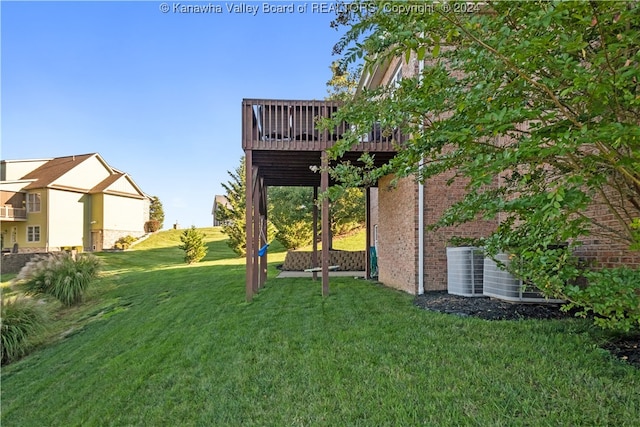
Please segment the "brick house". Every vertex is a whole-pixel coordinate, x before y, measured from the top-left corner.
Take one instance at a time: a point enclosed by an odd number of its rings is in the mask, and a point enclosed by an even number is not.
[[[427,231],[424,226],[436,221],[447,208],[464,196],[466,188],[458,182],[447,187],[446,182],[451,175],[444,174],[431,178],[421,185],[411,178],[402,178],[394,189],[388,185],[392,177],[386,177],[377,184],[377,212],[371,214],[374,240],[369,242],[378,248],[379,281],[387,285],[414,294],[447,288],[447,270],[446,247],[450,237],[483,237],[491,233],[499,225],[497,221],[475,221],[452,228],[446,228],[435,231]],[[614,267],[625,265],[636,268],[640,267],[640,252],[628,250],[628,245],[615,239],[615,230],[620,224],[597,197],[584,214],[612,232],[605,236],[598,231],[603,228],[592,227],[592,235],[583,237],[575,253],[581,259],[597,266]],[[361,78],[360,87],[372,89],[381,85],[393,84],[405,76],[416,76],[420,65],[415,57],[411,57],[408,63],[400,59],[379,65]],[[623,200],[618,200],[618,211],[627,215],[629,219],[640,216],[640,211]]]
[[[137,185],[129,175],[113,168],[97,153],[33,160],[4,160],[0,162],[0,217],[2,221],[2,247],[5,251],[17,248],[19,252],[44,252],[71,249],[83,251],[99,251],[113,247],[116,240],[127,235],[139,237],[145,234],[144,225],[149,219],[150,199]]]
[[[450,227],[432,231],[426,229],[427,224],[435,222],[448,207],[462,198],[465,193],[464,184],[457,182],[450,186],[445,185],[451,174],[444,174],[431,178],[421,185],[415,178],[402,178],[393,188],[390,184],[394,177],[388,176],[379,181],[377,188],[372,189],[376,202],[372,204],[372,209],[378,209],[370,214],[373,240],[369,243],[377,248],[379,276],[378,280],[388,286],[402,290],[412,294],[418,294],[432,290],[442,290],[447,288],[447,268],[446,247],[451,237],[467,237],[474,238],[488,236],[497,226],[497,221],[476,221],[456,227]],[[381,85],[396,84],[404,77],[415,75],[418,71],[418,60],[413,56],[408,63],[398,58],[385,64],[380,64],[369,73],[362,76],[360,87],[372,89]]]
[[[246,201],[247,268],[246,287],[248,301],[258,291],[266,279],[266,254],[259,254],[260,236],[265,233],[266,203],[267,188],[272,185],[311,186],[317,191],[325,191],[332,181],[322,166],[330,166],[326,152],[348,127],[345,123],[330,131],[319,131],[315,125],[315,118],[330,117],[339,107],[339,103],[328,101],[268,100],[244,99],[242,106],[242,145],[247,160],[246,177],[247,186]],[[478,238],[489,236],[496,228],[500,220],[478,220],[454,227],[429,230],[427,225],[436,222],[447,209],[467,193],[463,182],[446,183],[453,175],[449,172],[430,178],[422,184],[412,177],[401,179],[392,187],[393,176],[385,176],[366,190],[368,247],[376,247],[378,280],[388,286],[413,294],[420,294],[426,291],[447,289],[447,246],[452,237]],[[625,265],[640,267],[640,253],[629,251],[624,244],[615,241],[613,232],[608,237],[595,234],[584,238],[576,253],[580,258],[608,267]],[[414,56],[407,62],[398,58],[373,68],[361,78],[360,89],[396,83],[404,76],[416,76],[421,66]],[[370,133],[341,158],[355,164],[363,152],[374,154],[375,162],[379,165],[391,159],[397,147],[391,137],[385,137],[374,128]],[[615,218],[604,210],[602,204],[596,199],[586,213],[595,222],[611,227],[617,226]],[[315,266],[322,266],[324,295],[328,293],[328,251],[322,251],[322,260],[313,261]],[[321,216],[324,230],[329,228],[324,222],[329,214],[329,202],[322,202],[322,215],[314,214],[314,228]],[[640,211],[620,201],[620,209],[640,218]],[[329,236],[322,234],[322,247],[328,247]],[[369,268],[369,258],[365,264]]]

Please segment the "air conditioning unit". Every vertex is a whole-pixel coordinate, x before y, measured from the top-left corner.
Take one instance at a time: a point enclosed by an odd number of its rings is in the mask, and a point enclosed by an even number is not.
[[[483,285],[483,295],[507,301],[516,302],[547,303],[561,303],[565,300],[545,298],[538,288],[534,286],[525,284],[522,280],[516,278],[507,271],[500,268],[496,262],[492,259],[488,257],[484,259]],[[510,264],[509,255],[502,253],[496,255],[496,259],[506,266]]]
[[[483,274],[484,254],[482,248],[474,247],[447,247],[447,288],[449,294],[471,297],[483,297]]]

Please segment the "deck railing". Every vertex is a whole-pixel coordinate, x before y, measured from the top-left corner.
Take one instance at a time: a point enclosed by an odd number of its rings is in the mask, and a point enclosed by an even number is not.
[[[266,150],[285,150],[320,151],[331,147],[351,127],[345,122],[328,130],[318,128],[317,123],[320,118],[331,118],[337,111],[340,106],[340,102],[332,101],[269,100],[245,99],[242,106],[243,134],[243,149]],[[373,124],[370,132],[363,134],[358,145],[352,148],[356,151],[394,151],[400,136],[398,132],[381,132],[380,127]]]
[[[7,205],[5,206],[0,206],[0,219],[5,220],[26,220],[27,214],[26,208],[16,208],[12,206]]]

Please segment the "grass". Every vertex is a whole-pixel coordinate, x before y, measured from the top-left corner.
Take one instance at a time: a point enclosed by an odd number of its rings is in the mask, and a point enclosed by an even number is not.
[[[496,322],[425,312],[412,305],[412,297],[371,282],[349,278],[331,278],[331,296],[320,297],[320,284],[309,279],[272,279],[250,304],[244,301],[244,258],[233,257],[218,229],[206,229],[209,251],[203,262],[191,266],[183,265],[177,232],[161,232],[127,252],[102,254],[105,272],[82,308],[67,313],[62,336],[24,359],[2,368],[2,426],[193,425],[503,425],[551,426],[560,425],[636,425],[640,415],[640,371],[616,360],[597,346],[605,337],[581,320]],[[268,255],[274,265],[285,255],[273,244]],[[270,266],[270,278],[277,272]]]
[[[1,358],[3,364],[17,359],[28,353],[33,342],[33,337],[45,330],[48,323],[47,312],[42,305],[30,298],[23,297],[21,298],[3,298],[1,304],[1,316],[2,320],[1,325]]]
[[[366,249],[365,243],[366,241],[366,232],[364,228],[360,228],[340,237],[334,237],[333,245],[333,249],[337,250],[354,251],[361,251]],[[312,251],[312,245],[311,244],[297,249],[299,251]],[[322,248],[321,242],[318,242],[318,251]]]

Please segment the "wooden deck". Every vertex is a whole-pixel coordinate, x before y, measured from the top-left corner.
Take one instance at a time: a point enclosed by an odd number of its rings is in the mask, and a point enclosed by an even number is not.
[[[332,147],[351,126],[347,123],[342,123],[329,130],[321,130],[317,125],[318,118],[331,118],[338,110],[340,103],[332,101],[321,101],[244,99],[242,103],[242,147],[245,153],[246,167],[246,297],[249,302],[266,281],[267,253],[259,253],[259,249],[265,244],[267,207],[267,187],[272,186],[305,186],[314,188],[315,199],[319,191],[324,192],[332,184],[326,167],[335,163],[330,162],[327,150]],[[358,164],[358,158],[365,152],[372,154],[377,165],[384,164],[393,157],[402,138],[397,131],[383,132],[373,123],[371,130],[362,135],[359,142],[340,158]],[[329,251],[324,249],[318,261],[317,240],[313,240],[313,264],[319,269],[312,273],[315,280],[317,272],[322,272],[322,295],[329,294]],[[329,248],[329,202],[326,197],[322,202],[321,216],[314,204],[313,222],[314,232],[317,236],[319,216],[322,220],[322,248]],[[366,277],[369,277],[369,252],[367,248]],[[368,219],[367,213],[367,233],[366,242],[370,242]],[[369,212],[369,189],[365,192]]]
[[[321,154],[333,146],[349,127],[348,123],[343,123],[331,130],[320,130],[316,125],[318,118],[330,118],[340,108],[340,103],[335,101],[297,100],[273,100],[245,99],[242,103],[242,147],[245,152],[252,151],[252,165],[259,167],[259,174],[266,186],[320,186],[320,174],[313,172],[309,167],[321,165]],[[386,163],[395,153],[401,136],[397,133],[383,136],[378,126],[373,125],[370,131],[362,136],[359,144],[354,145],[342,158],[356,164],[362,153],[367,152],[373,154],[378,164]]]
[[[349,123],[343,123],[330,130],[320,130],[316,124],[318,118],[331,118],[340,107],[340,103],[335,101],[268,100],[250,99],[244,99],[242,105],[242,121],[243,125],[242,144],[242,149],[281,151],[322,151],[331,147],[349,128]],[[398,134],[394,135],[383,136],[379,128],[373,125],[371,131],[361,136],[361,143],[353,147],[353,151],[388,152],[396,151],[395,145],[400,138]]]

